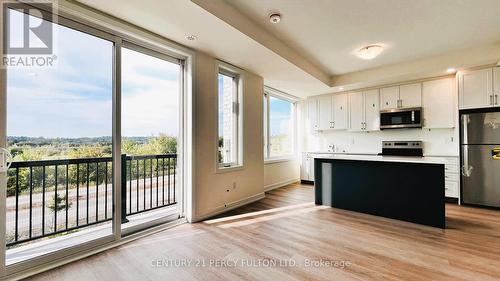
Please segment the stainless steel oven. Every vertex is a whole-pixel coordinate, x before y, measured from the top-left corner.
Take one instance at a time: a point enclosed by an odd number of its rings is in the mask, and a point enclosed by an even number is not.
[[[380,129],[388,129],[411,128],[422,128],[422,107],[416,108],[408,108],[398,109],[382,110],[380,113]]]

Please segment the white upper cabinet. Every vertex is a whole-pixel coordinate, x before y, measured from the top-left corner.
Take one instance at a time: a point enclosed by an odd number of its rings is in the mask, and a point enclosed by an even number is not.
[[[464,72],[459,74],[459,101],[460,109],[464,109],[488,107],[498,105],[498,102],[495,102],[495,95],[493,92],[493,68],[489,68],[485,69]]]
[[[380,129],[380,108],[379,89],[374,89],[376,90],[372,90],[364,92],[364,96],[365,100],[364,104],[365,110],[365,130],[370,131],[375,131]]]
[[[332,129],[333,127],[333,119],[332,102],[333,100],[331,95],[327,95],[329,96],[322,96],[318,98],[319,106],[319,130],[323,130]]]
[[[348,125],[348,107],[347,94],[340,94],[336,95],[331,95],[321,96],[317,98],[318,104],[318,125],[316,130],[346,129],[347,129]]]
[[[454,83],[455,79],[451,78],[445,78],[447,79],[442,79],[424,82],[422,87],[424,123],[424,128],[451,128],[455,127],[456,103],[454,88],[455,90]]]
[[[416,83],[412,84],[382,88],[380,90],[380,108],[383,110],[398,108],[402,108],[421,107],[422,105],[421,97],[422,93],[422,87],[421,83]]]
[[[409,108],[414,107],[421,107],[422,105],[422,84],[420,83],[413,83],[415,84],[400,85],[399,107]]]
[[[389,109],[398,108],[399,102],[399,90],[400,90],[399,86],[395,86],[393,87],[381,88],[380,91],[380,107],[382,110]]]
[[[348,125],[348,98],[347,94],[338,94],[333,96],[333,103],[332,101],[333,109],[333,129],[347,129]]]
[[[363,92],[354,92],[348,94],[349,104],[349,130],[354,131],[363,131],[364,125],[365,116],[364,101],[364,96]]]
[[[493,84],[494,88],[493,92],[494,98],[494,102],[495,106],[500,106],[500,66],[498,67],[494,67],[493,70]]]
[[[380,115],[379,104],[380,100],[379,95],[379,89],[372,90],[363,92],[354,92],[349,94],[349,100],[350,124],[349,129],[352,131],[368,131],[379,130],[380,124]]]
[[[311,98],[307,100],[308,116],[310,127],[311,130],[317,130],[319,129],[318,116],[318,99],[316,98]]]

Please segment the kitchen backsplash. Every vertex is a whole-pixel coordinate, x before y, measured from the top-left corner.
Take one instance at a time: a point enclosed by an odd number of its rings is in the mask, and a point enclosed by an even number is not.
[[[329,151],[333,145],[335,152],[358,153],[381,153],[381,141],[411,141],[415,140],[424,142],[424,155],[440,155],[444,156],[453,155],[458,155],[459,142],[457,129],[406,129],[404,130],[389,130],[370,132],[329,131],[315,132],[308,136],[306,151]]]

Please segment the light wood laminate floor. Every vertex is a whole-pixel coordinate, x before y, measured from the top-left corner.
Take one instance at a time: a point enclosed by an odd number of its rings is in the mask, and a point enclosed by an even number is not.
[[[203,223],[186,224],[132,242],[80,261],[34,276],[32,280],[207,280],[448,280],[500,280],[500,212],[449,204],[446,209],[447,229],[441,230],[398,221],[313,205],[313,186],[295,184],[269,192],[264,199]]]

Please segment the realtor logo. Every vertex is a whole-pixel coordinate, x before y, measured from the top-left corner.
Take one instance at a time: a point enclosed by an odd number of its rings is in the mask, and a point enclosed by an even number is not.
[[[21,3],[3,3],[4,18],[5,29],[6,33],[7,47],[4,51],[4,54],[42,54],[40,55],[52,54],[53,49],[52,18],[52,13],[43,12],[40,10]],[[51,5],[51,3],[46,3],[43,5]],[[17,26],[20,22],[22,19],[22,24]]]
[[[54,4],[53,1],[44,0],[42,1],[38,0],[19,2],[0,0],[2,3],[2,20],[4,36],[4,40],[2,56],[2,67],[52,67],[57,57],[54,54],[54,27],[55,17],[53,11]]]

